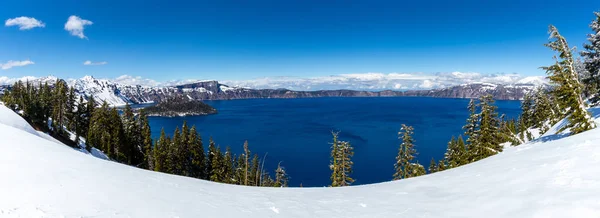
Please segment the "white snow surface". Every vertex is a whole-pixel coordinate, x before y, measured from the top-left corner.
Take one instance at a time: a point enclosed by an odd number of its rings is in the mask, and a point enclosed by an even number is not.
[[[0,217],[261,217],[472,217],[600,217],[600,129],[596,129],[573,136],[554,140],[536,141],[516,147],[509,147],[502,153],[469,165],[429,175],[398,181],[367,185],[338,188],[271,188],[249,187],[222,184],[143,170],[113,162],[90,157],[65,146],[30,134],[30,130],[19,121],[19,116],[0,105],[0,174]]]

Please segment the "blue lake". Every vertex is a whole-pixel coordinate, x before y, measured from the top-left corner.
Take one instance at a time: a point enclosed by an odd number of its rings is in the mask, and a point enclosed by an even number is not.
[[[315,98],[293,99],[259,99],[216,101],[205,101],[219,111],[217,115],[168,118],[162,117],[150,117],[153,138],[158,138],[163,127],[169,136],[186,120],[190,126],[195,125],[203,138],[206,147],[211,136],[222,149],[229,145],[234,153],[241,153],[244,141],[248,140],[251,152],[259,154],[261,158],[267,153],[265,166],[272,174],[279,161],[285,167],[290,177],[290,186],[327,186],[330,182],[329,177],[331,173],[329,167],[331,131],[339,131],[340,140],[348,141],[353,145],[355,153],[353,158],[354,164],[352,177],[356,180],[354,185],[382,182],[391,180],[394,168],[394,164],[400,142],[398,134],[401,124],[414,126],[418,162],[427,167],[432,157],[438,160],[443,157],[448,142],[453,135],[457,136],[463,133],[462,127],[468,116],[467,106],[469,99],[420,98],[416,97],[396,97],[392,98]],[[520,112],[520,101],[496,101],[499,113],[516,118]]]

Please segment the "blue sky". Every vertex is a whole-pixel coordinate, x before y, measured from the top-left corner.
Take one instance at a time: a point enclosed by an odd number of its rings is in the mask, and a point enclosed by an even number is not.
[[[440,0],[422,1],[226,1],[157,1],[151,0],[118,1],[114,0],[90,1],[3,0],[0,9],[0,18],[5,20],[22,16],[32,17],[43,22],[46,27],[21,30],[15,26],[1,26],[0,31],[0,62],[32,60],[35,64],[0,71],[0,76],[12,77],[53,75],[65,78],[77,78],[86,75],[108,78],[114,78],[124,74],[149,78],[159,81],[183,79],[247,80],[265,77],[319,77],[342,74],[381,73],[408,73],[475,72],[483,74],[497,74],[544,75],[538,67],[552,63],[552,53],[541,45],[547,41],[547,25],[554,24],[573,46],[581,47],[589,30],[588,25],[593,18],[593,11],[600,11],[600,1],[594,0],[557,1],[553,0],[455,1]],[[72,35],[63,28],[71,14],[94,23],[84,28],[85,40]],[[108,63],[104,65],[82,65],[86,60]]]

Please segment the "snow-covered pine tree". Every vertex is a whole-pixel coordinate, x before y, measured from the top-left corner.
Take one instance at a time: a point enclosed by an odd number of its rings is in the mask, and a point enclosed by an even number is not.
[[[218,146],[216,147],[215,147],[213,152],[214,154],[212,159],[211,166],[212,172],[210,176],[210,181],[218,182],[222,182],[222,168],[223,158],[221,150],[219,146]]]
[[[223,177],[223,181],[221,181],[225,183],[232,184],[235,180],[233,167],[234,163],[232,154],[231,149],[228,145],[225,151],[222,167]]]
[[[338,137],[339,132],[332,132],[333,140],[331,144],[331,148],[330,163],[329,167],[332,172],[330,179],[332,183],[331,185],[332,187],[336,187],[340,186],[340,173],[341,171],[340,166],[338,163],[339,158],[340,160],[340,155]]]
[[[352,165],[353,167],[352,156],[354,155],[353,148],[349,142],[342,141],[338,141],[338,133],[332,132],[333,137],[330,168],[332,171],[331,179],[332,183],[332,187],[344,186],[348,186],[355,181],[353,180],[350,175],[352,172]]]
[[[556,98],[562,112],[567,115],[569,123],[561,128],[559,132],[563,131],[570,128],[571,134],[577,134],[596,127],[596,126],[590,114],[587,110],[587,106],[582,97],[583,87],[579,81],[577,73],[574,68],[574,61],[572,53],[572,49],[568,46],[566,39],[562,36],[554,26],[550,25],[549,32],[551,40],[546,46],[559,53],[559,58],[555,57],[556,63],[551,66],[541,68],[547,72],[549,80],[556,86],[553,92]]]
[[[467,108],[470,113],[469,117],[466,122],[465,126],[463,126],[463,130],[465,130],[464,134],[467,139],[466,138],[467,144],[467,149],[469,152],[474,149],[475,145],[476,147],[478,143],[477,141],[479,137],[478,134],[479,134],[479,130],[480,114],[476,113],[477,111],[477,106],[474,99],[471,99],[469,103]]]
[[[285,168],[281,166],[281,161],[278,165],[277,169],[275,171],[275,179],[274,186],[277,187],[287,187],[288,185],[289,176],[285,170]]]
[[[526,129],[534,125],[533,116],[532,117],[533,111],[533,104],[534,106],[532,93],[526,93],[521,104],[521,115],[520,117],[523,129]]]
[[[458,140],[453,136],[449,143],[448,142],[448,147],[446,152],[444,158],[447,163],[446,169],[447,168],[452,168],[460,166],[467,163],[466,159],[467,151],[464,142],[461,135]]]
[[[401,130],[398,134],[400,139],[402,140],[402,143],[400,144],[398,154],[396,158],[395,168],[395,172],[393,175],[393,180],[397,180],[402,179],[413,177],[415,176],[414,172],[416,172],[417,168],[412,161],[417,153],[416,149],[414,147],[414,140],[412,137],[414,129],[413,127],[402,124]]]
[[[589,77],[583,79],[583,82],[589,91],[591,95],[595,95],[589,100],[593,103],[596,103],[600,101],[600,96],[598,92],[600,89],[600,12],[594,12],[596,17],[590,25],[593,33],[588,35],[588,43],[584,44],[584,50],[580,53],[584,60],[585,69],[589,72]]]
[[[476,161],[493,155],[498,153],[502,151],[502,146],[500,146],[501,138],[499,134],[499,124],[498,115],[496,111],[497,107],[493,105],[494,101],[491,95],[487,95],[480,97],[479,107],[481,110],[480,116],[479,133],[477,141],[478,143],[476,147],[474,152],[470,152],[472,156],[472,161]]]
[[[432,156],[428,169],[428,171],[430,174],[433,173],[437,172],[437,164],[433,157]]]

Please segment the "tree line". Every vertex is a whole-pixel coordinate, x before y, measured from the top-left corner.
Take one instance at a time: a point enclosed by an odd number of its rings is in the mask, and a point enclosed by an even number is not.
[[[259,158],[258,154],[251,153],[247,141],[244,145],[244,153],[239,155],[233,154],[228,146],[224,151],[211,139],[207,150],[204,149],[202,139],[195,126],[190,127],[184,122],[181,128],[177,127],[172,137],[167,137],[163,129],[159,139],[154,142],[151,136],[151,131],[146,112],[142,109],[136,114],[128,103],[121,112],[104,101],[99,106],[92,96],[86,99],[81,95],[76,94],[74,88],[68,86],[64,80],[58,79],[54,84],[44,83],[33,84],[29,82],[18,81],[3,93],[2,100],[10,109],[17,112],[39,130],[44,131],[71,146],[77,148],[84,147],[88,152],[95,148],[102,151],[110,160],[144,169],[224,183],[253,186],[260,186],[283,187],[288,185],[288,176],[284,167],[278,164],[273,178],[264,169],[265,160]]]

